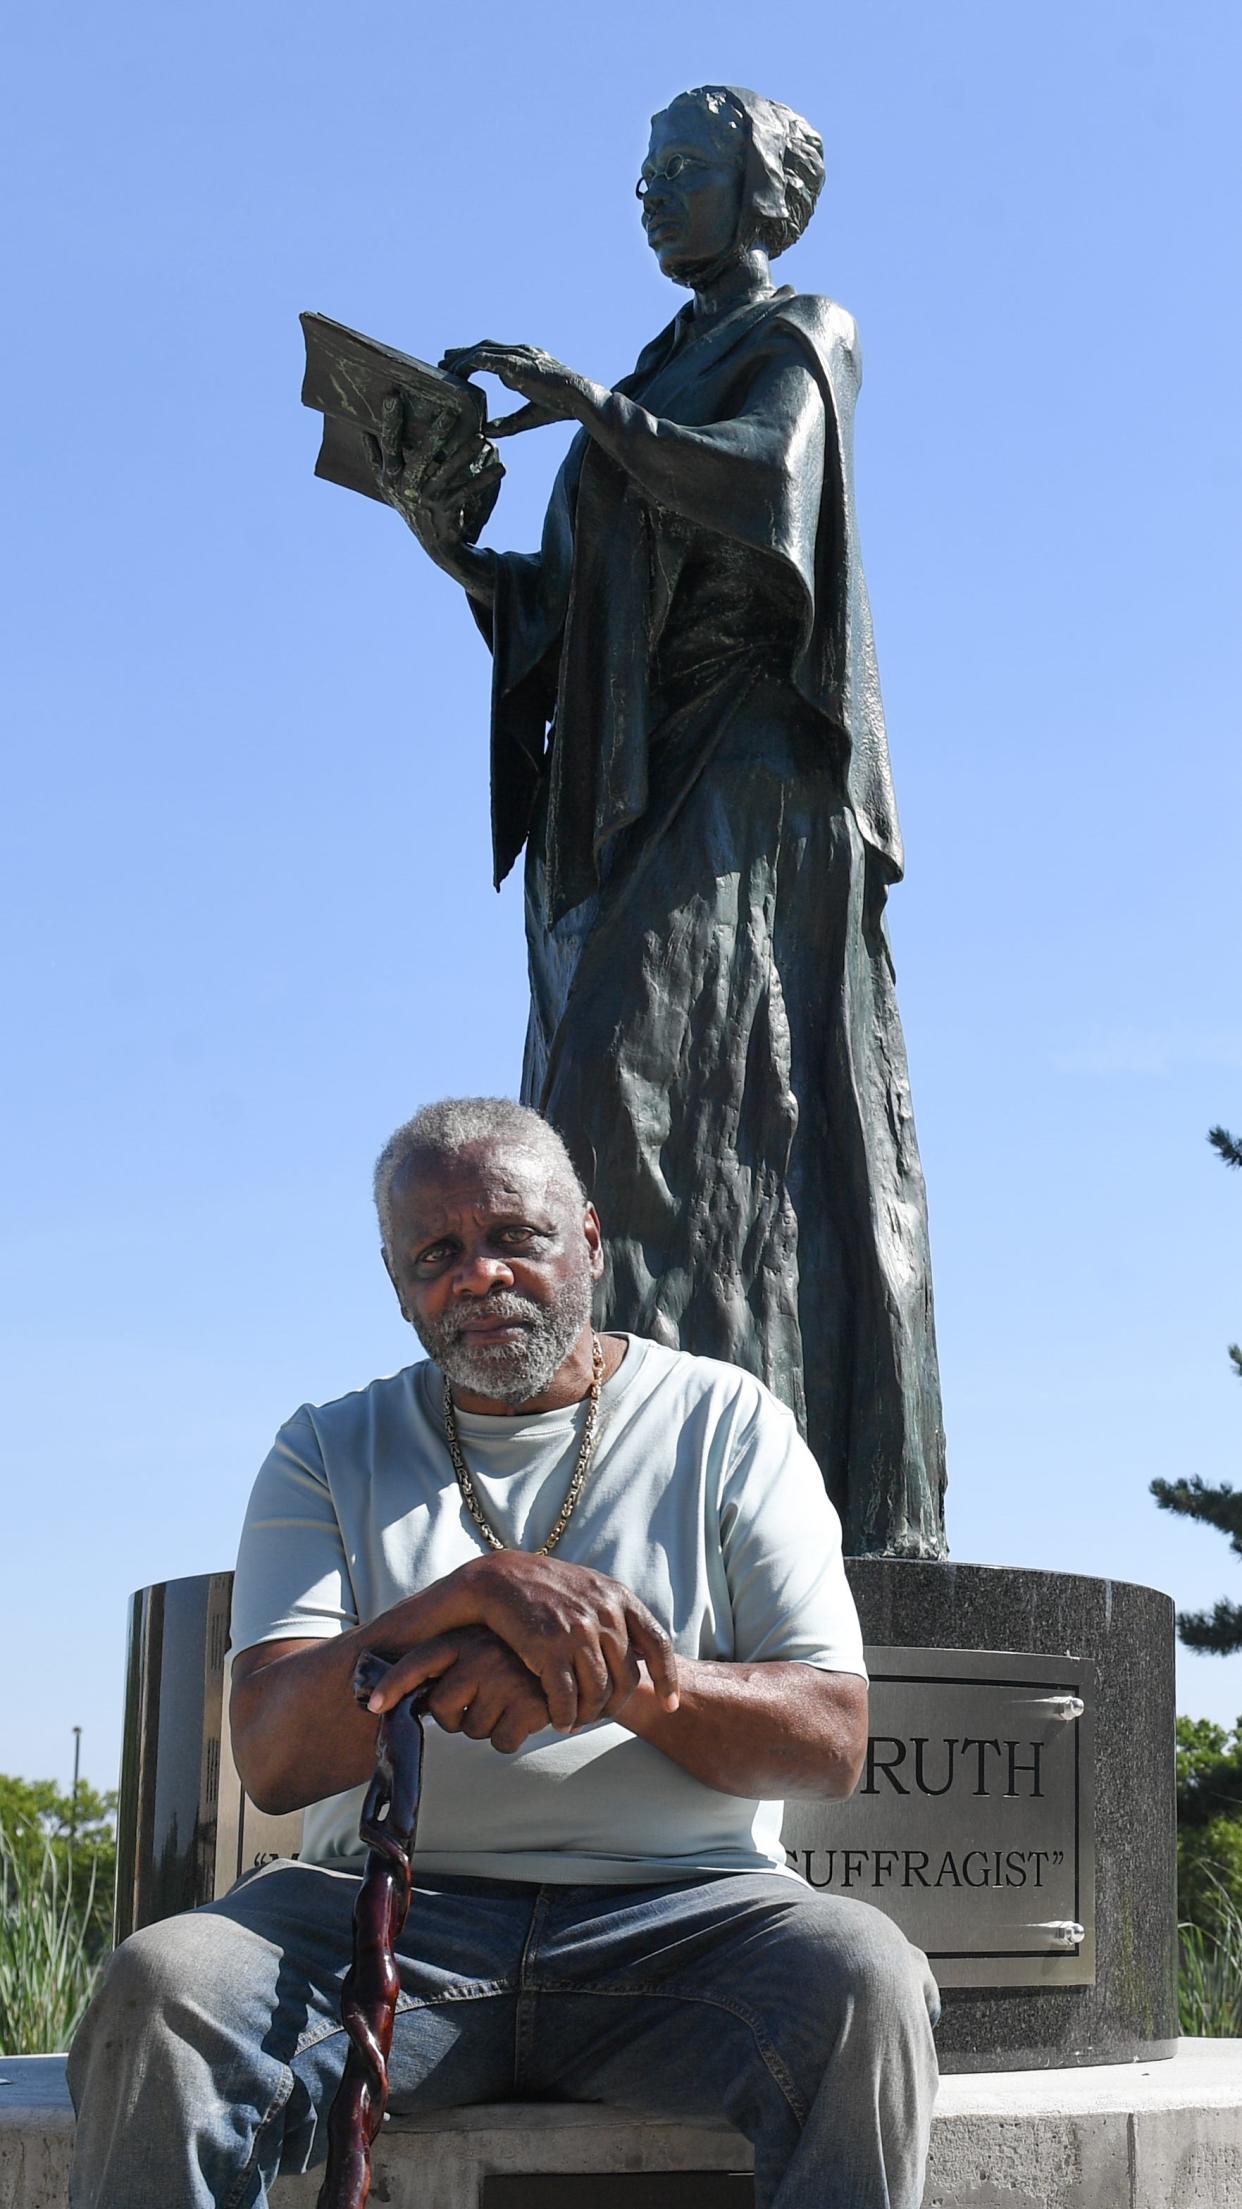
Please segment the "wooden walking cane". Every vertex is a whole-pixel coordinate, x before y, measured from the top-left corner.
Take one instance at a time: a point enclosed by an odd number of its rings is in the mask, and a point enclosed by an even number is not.
[[[367,1791],[360,1822],[360,1837],[368,1849],[365,1872],[354,1910],[354,1960],[342,1986],[341,2019],[350,2043],[345,2070],[328,2118],[329,2147],[326,2176],[318,2198],[318,2209],[364,2209],[371,2186],[371,2146],[384,2120],[389,2088],[387,2065],[399,1986],[393,1947],[405,1923],[411,1894],[411,1863],[421,1790],[423,1735],[420,1707],[427,1690],[420,1687],[402,1699],[380,1722],[376,1746],[376,1770]],[[363,1707],[390,1668],[384,1660],[365,1650],[355,1668],[352,1690]]]

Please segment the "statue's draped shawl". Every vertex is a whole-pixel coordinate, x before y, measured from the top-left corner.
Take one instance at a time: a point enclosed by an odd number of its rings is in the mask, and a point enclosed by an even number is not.
[[[845,741],[845,790],[864,841],[879,862],[881,881],[900,876],[902,860],[868,602],[857,542],[851,462],[852,416],[861,373],[853,318],[828,300],[784,291],[701,331],[687,308],[656,338],[608,400],[596,435],[576,437],[556,480],[538,556],[499,555],[494,615],[480,617],[494,651],[492,778],[494,867],[497,885],[507,875],[527,836],[553,715],[547,830],[549,920],[554,922],[595,891],[608,840],[642,816],[648,796],[648,746],[660,709],[653,672],[689,538],[661,526],[666,513],[769,557],[796,587],[799,615],[790,675],[799,693]],[[789,373],[792,360],[811,373]]]

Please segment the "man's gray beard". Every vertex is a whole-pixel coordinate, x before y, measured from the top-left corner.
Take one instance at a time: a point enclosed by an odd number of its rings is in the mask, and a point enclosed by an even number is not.
[[[472,1298],[468,1312],[454,1310],[435,1321],[414,1319],[414,1328],[423,1347],[455,1387],[517,1407],[543,1394],[592,1317],[593,1283],[585,1266],[581,1275],[566,1282],[555,1304],[549,1308],[511,1291],[493,1291],[477,1303]],[[478,1318],[485,1309],[489,1318],[521,1320],[525,1325],[521,1337],[513,1343],[484,1343],[460,1329],[465,1317]]]

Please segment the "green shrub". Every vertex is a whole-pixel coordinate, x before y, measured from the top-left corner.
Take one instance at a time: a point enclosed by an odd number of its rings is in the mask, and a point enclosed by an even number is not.
[[[62,1888],[70,1886],[87,1927],[91,1954],[101,1956],[111,1944],[115,1882],[115,1796],[100,1794],[83,1780],[74,1797],[49,1780],[28,1781],[0,1773],[0,1829],[6,1838],[11,1856],[20,1859],[27,1881],[42,1877],[48,1850],[55,1862]]]
[[[0,2056],[64,2050],[89,1999],[100,1964],[111,1943],[115,1873],[114,1797],[101,1795],[81,1780],[75,1795],[61,1793],[53,1781],[29,1781],[0,1774]]]
[[[0,1826],[0,1887],[3,1891],[3,1909],[0,1915],[0,2055],[8,2056],[59,2051],[66,2048],[89,2001],[99,1967],[97,1946],[91,1939],[96,1884],[91,1876],[84,1900],[75,1894],[72,1872],[61,1864],[48,1838],[39,1835],[37,1848],[26,1835],[18,1842]]]
[[[1237,1807],[1234,1776],[1242,1764],[1242,1721],[1230,1731],[1212,1721],[1179,1717],[1177,1724],[1177,1788],[1178,1810],[1177,1859],[1179,1919],[1211,1935],[1220,1930],[1222,1910],[1227,1904],[1236,1916],[1242,1912],[1242,1815]]]
[[[1179,2018],[1182,2034],[1198,2037],[1242,2037],[1242,1910],[1226,1889],[1217,1883],[1217,1892],[1210,1904],[1208,1923],[1183,1922],[1179,1927]]]
[[[1178,1827],[1178,1917],[1211,1931],[1219,1917],[1223,1898],[1237,1911],[1242,1911],[1242,1820],[1230,1815],[1219,1815],[1200,1826]]]

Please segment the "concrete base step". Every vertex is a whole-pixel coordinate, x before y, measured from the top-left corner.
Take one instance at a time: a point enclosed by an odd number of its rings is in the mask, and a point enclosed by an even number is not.
[[[1168,2063],[1053,2071],[959,2074],[943,2080],[938,2101],[924,2209],[1242,2209],[1242,2041],[1184,2041]],[[676,2199],[688,2209],[733,2209],[741,2189],[718,2181],[691,2188],[690,2174],[741,2173],[751,2161],[746,2144],[727,2127],[685,2125],[589,2105],[505,2104],[391,2124],[377,2148],[374,2199],[399,2209],[576,2209],[660,2209],[669,2193],[654,2183],[654,2174],[681,2174]],[[65,2209],[72,2120],[61,2056],[0,2059],[0,2209]],[[320,2176],[280,2181],[273,2209],[314,2209]],[[610,2188],[555,2185],[555,2174],[626,2179]],[[554,2183],[525,2188],[525,2176]]]

